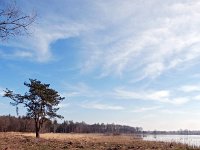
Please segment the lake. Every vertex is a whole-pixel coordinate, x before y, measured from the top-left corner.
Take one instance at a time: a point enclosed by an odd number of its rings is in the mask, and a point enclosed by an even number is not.
[[[145,137],[143,137],[143,140],[152,141],[157,141],[172,142],[187,144],[191,146],[196,146],[200,147],[200,135],[145,135]]]

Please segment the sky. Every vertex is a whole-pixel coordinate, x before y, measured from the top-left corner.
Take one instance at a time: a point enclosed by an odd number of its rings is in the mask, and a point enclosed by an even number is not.
[[[26,13],[37,12],[37,18],[30,28],[30,34],[27,36],[17,36],[0,42],[0,115],[16,115],[15,108],[9,104],[10,100],[2,97],[4,88],[8,88],[18,93],[25,93],[27,88],[22,84],[30,79],[38,79],[44,83],[48,83],[63,96],[66,98],[59,106],[60,107],[59,114],[63,115],[65,120],[84,121],[89,124],[96,123],[114,123],[126,125],[143,127],[144,130],[177,130],[181,129],[200,130],[200,27],[200,1],[192,0],[167,0],[163,1],[157,0],[74,0],[19,0],[15,3]],[[26,111],[22,107],[19,111],[19,115],[25,115]]]

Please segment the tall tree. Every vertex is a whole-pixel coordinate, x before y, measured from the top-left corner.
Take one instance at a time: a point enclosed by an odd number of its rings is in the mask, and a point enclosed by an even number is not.
[[[33,118],[35,122],[35,127],[36,137],[39,138],[40,136],[40,130],[43,124],[47,119],[58,118],[64,118],[56,113],[59,109],[58,105],[64,98],[59,95],[58,92],[53,89],[49,88],[50,84],[44,84],[39,81],[35,79],[29,79],[31,83],[24,82],[24,85],[28,87],[29,89],[30,90],[23,95],[19,94],[12,93],[14,92],[8,89],[5,90],[4,97],[7,97],[13,100],[11,103],[14,107],[15,105],[18,113],[18,106],[19,104],[23,104],[26,109],[27,107],[27,117]]]
[[[6,3],[4,6],[3,2],[0,2],[0,39],[4,40],[9,38],[13,36],[19,35],[23,35],[28,33],[28,27],[34,22],[36,17],[36,13],[28,14],[23,13],[16,5],[16,3]]]

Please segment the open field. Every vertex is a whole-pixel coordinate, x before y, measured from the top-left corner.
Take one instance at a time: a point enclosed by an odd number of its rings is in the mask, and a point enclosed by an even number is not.
[[[92,149],[99,150],[150,150],[192,150],[195,148],[191,148],[185,145],[179,144],[159,142],[153,142],[143,141],[140,139],[135,138],[131,136],[122,136],[124,135],[117,136],[113,136],[98,134],[52,134],[54,133],[41,134],[41,138],[39,139],[35,139],[33,133],[15,133],[12,132],[8,133],[0,133],[0,149],[5,150],[20,150],[18,149],[25,150],[51,150],[72,149],[72,150],[79,149],[83,149],[88,150]]]

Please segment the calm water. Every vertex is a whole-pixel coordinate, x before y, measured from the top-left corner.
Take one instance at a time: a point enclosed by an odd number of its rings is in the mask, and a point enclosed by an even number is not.
[[[143,140],[152,141],[159,141],[170,142],[174,142],[186,144],[193,146],[196,146],[200,147],[200,135],[146,135],[146,137],[143,137]]]

